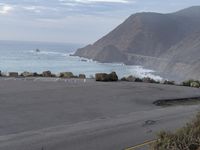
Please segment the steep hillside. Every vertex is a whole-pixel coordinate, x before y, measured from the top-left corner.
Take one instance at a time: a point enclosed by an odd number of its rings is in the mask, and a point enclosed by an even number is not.
[[[142,65],[146,67],[154,69],[162,74],[174,79],[196,78],[200,78],[200,71],[198,71],[200,67],[199,63],[200,49],[200,5],[195,7],[191,7],[174,13],[167,14],[151,13],[138,13],[131,16],[123,23],[115,29],[105,36],[93,44],[77,50],[76,54],[74,55],[89,58],[102,62],[122,62],[127,64],[138,65]]]

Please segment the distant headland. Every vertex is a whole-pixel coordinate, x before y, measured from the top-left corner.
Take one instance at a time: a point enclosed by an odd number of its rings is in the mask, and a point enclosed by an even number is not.
[[[175,80],[184,80],[192,78],[195,79],[200,80],[200,60],[199,62],[200,54],[200,6],[195,6],[188,8],[184,9],[177,12],[165,14],[146,12],[142,13],[138,13],[130,16],[125,22],[121,24],[115,29],[105,36],[93,44],[77,50],[74,55],[92,59],[101,62],[122,62],[126,64],[135,65],[140,65],[154,70],[165,76],[170,79]]]

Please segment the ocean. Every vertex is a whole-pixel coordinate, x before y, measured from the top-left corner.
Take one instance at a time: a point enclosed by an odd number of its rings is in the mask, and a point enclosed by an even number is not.
[[[36,72],[40,73],[44,71],[49,70],[54,73],[58,74],[60,72],[72,72],[76,75],[81,73],[86,74],[87,78],[95,75],[95,73],[102,72],[109,73],[115,71],[118,75],[120,77],[131,75],[139,77],[150,77],[159,80],[163,79],[160,77],[155,75],[153,70],[146,69],[141,66],[129,66],[122,63],[101,63],[94,61],[78,57],[70,56],[70,54],[73,54],[76,49],[85,46],[80,44],[66,44],[58,43],[36,42],[30,42],[8,41],[0,41],[0,70],[5,73],[11,72],[12,71],[20,73],[26,71],[32,72]],[[36,51],[37,48],[40,51]]]

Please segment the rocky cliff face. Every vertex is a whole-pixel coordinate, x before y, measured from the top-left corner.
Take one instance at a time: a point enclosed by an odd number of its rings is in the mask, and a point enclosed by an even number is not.
[[[142,65],[146,67],[154,69],[169,78],[177,80],[184,80],[187,78],[191,78],[200,79],[200,6],[188,8],[174,13],[167,14],[151,13],[138,13],[131,16],[123,23],[115,29],[105,36],[93,44],[77,50],[76,54],[74,55],[89,58],[102,62],[122,62],[127,64],[138,65]]]

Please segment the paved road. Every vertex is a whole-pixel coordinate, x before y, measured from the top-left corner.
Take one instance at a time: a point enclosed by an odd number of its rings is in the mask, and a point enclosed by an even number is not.
[[[181,126],[185,123],[193,118],[195,113],[199,111],[199,105],[170,107],[164,108],[158,107],[151,104],[156,100],[174,98],[196,97],[200,96],[199,89],[194,89],[185,87],[151,84],[122,82],[114,83],[98,83],[88,80],[86,82],[78,81],[69,82],[50,80],[32,80],[0,80],[0,149],[5,150],[80,150],[122,150],[128,147],[141,143],[146,140],[154,139],[156,133],[162,129],[172,130]]]

